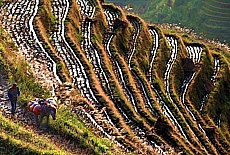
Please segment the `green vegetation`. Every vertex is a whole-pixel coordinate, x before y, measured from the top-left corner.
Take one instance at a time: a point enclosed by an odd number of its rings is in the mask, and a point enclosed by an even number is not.
[[[38,135],[40,134],[34,132],[33,129],[27,128],[26,128],[19,122],[13,122],[13,120],[5,117],[1,112],[0,115],[0,130],[2,131],[0,134],[0,145],[1,143],[0,152],[2,154],[52,154],[69,154],[63,150],[57,148],[54,143],[50,141],[50,139],[44,135]]]
[[[125,0],[127,1],[119,0],[109,0],[106,2],[111,2],[118,5],[130,7],[134,9],[130,11],[138,14],[144,19],[149,22],[158,24],[167,23],[173,23],[178,24],[183,27],[188,27],[195,30],[196,32],[205,36],[211,39],[217,39],[223,42],[230,43],[229,32],[230,34],[229,27],[228,23],[230,14],[229,4],[230,4],[228,0],[223,0],[219,1],[213,0],[182,0],[184,1],[178,0],[134,0]]]
[[[22,92],[19,101],[22,105],[27,105],[28,102],[36,97],[42,97],[42,96],[46,97],[49,95],[47,90],[46,89],[41,87],[36,81],[30,68],[26,62],[21,58],[16,55],[16,51],[12,51],[13,48],[15,48],[14,43],[9,40],[0,43],[1,52],[0,54],[1,66],[2,69],[3,67],[5,74],[6,72],[10,83],[17,83],[21,89]],[[1,38],[8,38],[5,33],[4,34],[1,28]],[[12,47],[7,47],[10,45]]]
[[[118,7],[107,4],[101,6],[98,0],[90,1],[97,7],[93,20],[83,19],[76,1],[72,1],[65,24],[65,38],[84,68],[93,94],[98,102],[91,102],[82,96],[76,88],[80,87],[70,82],[72,78],[65,64],[71,64],[72,69],[76,67],[72,63],[76,60],[69,56],[68,61],[58,53],[53,39],[49,38],[54,30],[58,21],[52,11],[51,1],[43,0],[34,23],[36,32],[41,43],[57,64],[59,75],[66,79],[55,91],[58,98],[58,107],[57,120],[51,121],[49,127],[39,129],[15,119],[4,113],[0,113],[0,138],[0,154],[111,154],[125,154],[125,152],[98,131],[84,114],[80,113],[80,107],[87,111],[105,131],[134,154],[154,154],[151,146],[142,142],[145,138],[154,142],[167,152],[170,147],[174,149],[176,153],[182,152],[186,154],[206,154],[206,149],[209,154],[229,154],[230,140],[229,128],[230,124],[230,118],[228,114],[230,106],[230,81],[228,77],[230,73],[230,53],[223,48],[208,43],[201,39],[197,40],[188,31],[179,32],[175,29],[164,29],[158,25],[148,24],[135,14],[127,14]],[[29,64],[20,56],[19,52],[5,31],[1,27],[0,32],[0,74],[6,75],[7,80],[11,83],[17,82],[21,90],[20,104],[25,110],[27,102],[36,97],[46,97],[50,96],[49,90],[42,87],[34,76]],[[146,15],[155,14],[154,16],[166,21],[170,19],[174,22],[186,23],[185,16],[191,19],[192,25],[186,24],[191,27],[201,21],[200,17],[193,14],[204,14],[199,9],[211,14],[207,8],[211,3],[196,0],[192,1],[167,0],[143,1],[137,0],[132,2],[136,5],[133,10]],[[170,71],[169,80],[170,95],[166,93],[166,84],[165,73],[170,57],[171,48],[165,36],[171,36],[177,39],[177,55]],[[184,65],[185,59],[192,63],[188,58],[188,53],[186,49],[188,45],[202,47],[201,62],[192,64],[192,69]],[[150,27],[155,29],[159,36],[159,44],[152,67],[152,83],[149,82],[149,71],[154,39],[149,32]],[[95,50],[81,46],[83,41],[87,42],[89,38],[82,36],[82,26],[87,26],[87,20],[91,21],[90,34],[91,43]],[[105,8],[118,15],[114,25],[114,32],[110,32],[107,22],[103,13]],[[182,86],[185,76],[193,73],[197,72],[189,84],[185,96],[185,102],[181,102]],[[210,79],[215,69],[213,64],[216,57],[220,59],[221,67],[214,84]],[[199,111],[201,99],[208,93],[210,94],[201,115]],[[140,31],[134,44],[136,30],[128,20],[133,20],[137,27],[140,26]],[[131,51],[130,49],[135,49],[131,62],[131,68],[128,67],[128,57]],[[97,50],[101,67],[97,63],[95,58],[88,58]],[[156,114],[152,113],[145,95],[147,95]],[[136,111],[130,99],[131,94],[135,101]],[[113,36],[110,45],[106,44],[110,36]],[[219,129],[217,121],[221,115],[221,124]],[[87,88],[83,89],[85,96],[89,95]],[[173,119],[166,114],[173,113]],[[179,125],[175,127],[174,117]],[[179,131],[180,127],[184,132],[185,136]],[[195,120],[191,115],[190,110],[194,114]],[[123,80],[118,72],[119,70],[123,76]],[[106,51],[109,47],[111,55]],[[96,70],[103,68],[103,72]]]
[[[73,141],[75,145],[76,145],[80,148],[83,149],[90,154],[105,154],[103,153],[109,154],[113,154],[112,151],[114,149],[113,146],[114,144],[106,138],[99,137],[94,134],[91,127],[87,128],[85,126],[79,119],[77,115],[72,113],[71,114],[70,108],[63,105],[59,107],[58,112],[57,120],[51,122],[51,132],[54,132],[55,134],[59,134],[61,135],[70,141]]]
[[[39,131],[31,126],[26,126],[21,122],[16,120],[12,117],[5,117],[7,116],[0,111],[0,130],[2,131],[0,134],[0,154],[45,154],[49,155],[64,154],[74,154],[69,150],[62,147],[69,143],[69,145],[73,145],[79,154],[104,154],[106,151],[106,154],[113,154],[114,150],[114,144],[107,139],[94,134],[92,127],[86,127],[85,125],[76,114],[71,114],[71,107],[67,107],[61,104],[59,107],[56,121],[51,121],[49,130],[41,134],[44,131]],[[14,46],[2,29],[0,29],[1,34],[0,43],[0,74],[4,73],[8,75],[8,79],[10,83],[17,82],[21,90],[21,94],[19,102],[21,106],[25,107],[29,100],[33,99],[36,97],[48,97],[49,95],[48,90],[40,86],[37,82],[29,68],[26,62],[22,60],[19,56],[17,56],[10,46]],[[54,137],[59,134],[62,138],[55,143],[53,142],[51,137]]]

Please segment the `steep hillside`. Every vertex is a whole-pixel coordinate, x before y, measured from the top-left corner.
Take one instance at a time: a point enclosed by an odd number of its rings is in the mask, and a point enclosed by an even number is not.
[[[1,26],[10,37],[14,43],[3,43],[15,49],[13,53],[25,61],[29,67],[14,67],[16,73],[22,70],[33,75],[40,85],[58,99],[61,108],[58,119],[51,124],[51,131],[76,144],[76,140],[80,140],[85,146],[77,145],[81,148],[88,148],[89,154],[103,154],[106,150],[108,154],[124,153],[145,154],[175,154],[179,153],[188,154],[230,154],[230,140],[229,130],[230,126],[229,118],[230,104],[229,89],[230,85],[229,72],[229,49],[225,45],[200,38],[189,29],[185,29],[167,24],[161,26],[147,23],[138,16],[124,12],[120,7],[95,0],[86,1],[82,0],[71,1],[65,0],[33,0],[29,1],[23,0],[4,2],[1,8]],[[95,127],[93,133],[83,132],[78,122],[78,118]],[[19,104],[24,107],[32,97],[39,97],[43,93],[31,95],[25,93]],[[28,89],[23,84],[26,80],[21,80],[23,76],[17,77],[10,82],[17,82],[24,89]],[[6,56],[11,60],[5,61],[5,65],[17,63],[11,59],[8,52],[2,52],[2,57]],[[89,137],[95,136],[95,133],[103,137],[101,143]],[[67,152],[72,149],[67,148]],[[106,142],[110,140],[111,144]]]
[[[184,1],[178,0],[129,0],[124,1],[122,0],[109,0],[105,2],[110,2],[123,7],[127,12],[133,12],[140,15],[144,19],[149,22],[160,24],[165,23],[173,23],[181,26],[182,27],[188,27],[192,29],[197,33],[206,37],[212,40],[212,39],[219,40],[224,43],[230,43],[229,33],[229,23],[230,11],[229,6],[230,4],[228,0],[182,0]]]
[[[33,100],[35,97],[44,98],[50,97],[50,93],[46,87],[41,88],[41,84],[46,85],[46,80],[39,80],[34,78],[33,71],[30,69],[37,69],[40,67],[34,68],[30,68],[21,56],[16,52],[19,52],[6,31],[0,28],[0,132],[0,145],[1,143],[0,152],[1,155],[15,154],[17,155],[26,154],[30,155],[43,154],[77,154],[81,155],[96,154],[113,154],[117,152],[125,154],[125,150],[120,148],[116,145],[108,140],[98,135],[98,130],[95,130],[91,123],[87,123],[76,114],[74,113],[75,111],[70,103],[75,96],[75,90],[70,83],[66,83],[59,86],[60,87],[54,91],[59,93],[58,94],[62,96],[58,102],[59,104],[57,117],[57,121],[50,121],[48,128],[43,123],[40,129],[36,127],[34,117],[31,112],[27,109],[27,105],[28,101]],[[7,91],[13,82],[17,82],[21,90],[21,94],[19,98],[19,103],[17,106],[16,114],[12,117],[10,103],[7,96]]]

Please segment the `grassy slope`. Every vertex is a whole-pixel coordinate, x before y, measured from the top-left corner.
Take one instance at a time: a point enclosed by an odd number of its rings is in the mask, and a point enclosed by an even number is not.
[[[75,153],[77,152],[81,154],[100,154],[105,153],[111,154],[111,150],[115,151],[112,143],[106,139],[100,138],[93,133],[91,127],[86,127],[85,124],[80,121],[77,115],[71,113],[70,111],[71,109],[64,106],[60,106],[57,117],[57,121],[51,123],[50,129],[48,133],[42,134],[37,134],[40,132],[35,132],[35,128],[29,126],[25,126],[22,122],[7,117],[4,114],[0,113],[0,118],[1,122],[0,127],[1,134],[0,135],[0,144],[1,142],[0,153],[3,154],[10,154],[14,152],[21,154],[72,154],[71,150],[65,148],[68,141],[70,145],[75,145]],[[42,95],[49,96],[48,92],[43,89],[38,89],[36,88],[41,87],[27,70],[30,71],[29,67],[21,67],[27,64],[19,57],[15,55],[15,48],[14,44],[3,30],[1,27],[0,31],[1,35],[0,36],[0,63],[1,73],[5,73],[8,74],[9,80],[11,83],[16,81],[21,89],[21,94],[19,102],[24,107],[29,100]],[[62,139],[55,144],[54,143],[51,138],[46,138],[57,134],[61,135]],[[17,82],[16,79],[21,79]]]
[[[229,97],[227,95],[229,91],[227,86],[230,86],[229,81],[226,75],[229,75],[229,53],[221,50],[219,51],[214,46],[201,44],[205,51],[202,60],[202,66],[197,74],[190,87],[188,95],[191,103],[197,103],[191,107],[199,119],[200,117],[196,110],[199,104],[200,97],[204,95],[205,88],[202,82],[208,80],[213,69],[213,60],[212,56],[217,53],[221,55],[222,69],[216,86],[207,104],[207,107],[205,113],[206,123],[202,120],[198,119],[203,127],[215,126],[212,119],[215,119],[215,113],[218,107],[216,104],[221,98],[221,107],[225,114],[228,110]],[[86,153],[99,154],[107,151],[108,154],[116,152],[114,149],[113,145],[103,138],[99,138],[93,134],[91,128],[87,128],[78,120],[76,115],[70,113],[70,109],[66,109],[66,107],[60,105],[60,108],[57,121],[51,123],[51,130],[49,134],[57,134],[62,135],[62,138],[68,140],[79,148],[78,152]],[[160,34],[160,48],[157,54],[156,61],[157,65],[154,72],[157,79],[153,82],[159,84],[162,96],[165,96],[164,77],[165,66],[169,57],[169,48],[166,42],[163,38],[165,34],[175,35],[179,41],[179,51],[178,58],[172,70],[171,78],[172,78],[171,86],[175,95],[175,100],[178,100],[180,82],[184,75],[182,73],[178,78],[177,74],[183,71],[181,67],[181,58],[186,57],[184,44],[189,44],[195,42],[200,42],[188,37],[184,38],[182,34],[177,34],[173,30],[170,32],[158,29],[158,33]],[[8,40],[1,43],[1,47],[2,55],[1,59],[4,67],[9,74],[9,78],[11,82],[15,81],[14,76],[21,81],[16,81],[22,89],[22,94],[26,94],[21,97],[20,101],[24,106],[30,98],[47,93],[46,91],[38,92],[34,90],[32,95],[30,90],[40,86],[35,81],[31,75],[24,74],[29,68],[23,67],[26,63],[22,61],[19,57],[13,56],[10,52],[14,47],[14,45],[5,34],[1,31],[1,37],[8,38]],[[16,122],[19,125],[16,125],[3,115],[0,116],[3,123],[2,129],[7,135],[1,134],[2,144],[5,145],[8,150],[12,150],[12,147],[20,151],[20,147],[24,152],[28,151],[41,153],[42,151],[45,152],[51,149],[68,153],[68,148],[67,152],[62,148],[62,144],[56,145],[49,143],[50,145],[44,147],[44,150],[35,149],[24,146],[21,144],[28,133],[24,132],[24,128],[20,123]],[[135,83],[124,60],[128,51],[129,38],[133,29],[129,26],[118,30],[113,41],[114,52],[119,63],[123,64],[123,69],[129,79],[130,85],[135,87]],[[148,64],[148,53],[145,47],[147,47],[150,40],[146,29],[143,29],[137,43],[145,46],[138,46],[138,52],[135,53],[133,60],[137,65],[139,72],[143,79],[146,79],[146,64]],[[79,37],[80,26],[79,21],[73,19],[80,16],[73,13],[77,10],[71,10],[72,14],[69,15],[70,21],[66,22],[68,29],[74,32],[74,34],[69,32],[68,36],[72,40],[78,49],[79,48],[81,37]],[[218,137],[216,146],[224,147],[223,152],[227,150],[229,145],[229,129],[228,115],[224,115],[221,128],[222,132],[218,129],[217,130]],[[99,13],[97,16],[97,20],[93,26],[95,42],[100,48],[103,51],[101,46],[105,29],[104,17]],[[192,151],[193,147],[189,148],[185,147],[186,142],[183,142],[181,137],[175,133],[170,137],[171,143],[174,143],[179,149],[184,148],[188,151]],[[121,92],[121,89],[117,80],[112,81],[117,84],[115,90],[120,99],[124,99],[127,106],[126,110],[133,111],[132,107],[126,100]],[[208,148],[213,149],[210,143],[204,137],[194,124],[194,122],[191,122],[192,125],[202,139],[202,141]],[[104,93],[102,101],[109,105],[108,109],[116,108],[107,97]],[[40,142],[39,138],[43,138],[38,135],[38,139],[30,141],[28,141],[28,146],[34,145],[39,148]],[[144,119],[131,113],[130,116],[138,123],[143,124]],[[84,55],[81,61],[84,61],[88,69],[88,72],[93,72],[91,67]],[[96,74],[92,73],[89,75],[93,82],[99,84],[98,79],[94,78]],[[20,128],[19,133],[14,134],[15,130],[14,126],[20,126],[16,129]],[[187,118],[187,114],[180,111],[177,116],[182,116],[181,113]],[[100,87],[94,89],[98,92],[103,92]],[[133,140],[131,135],[127,134],[127,139]],[[120,123],[130,132],[124,122]],[[9,124],[5,123],[6,119],[9,120]],[[49,32],[42,32],[44,33],[43,37]],[[16,64],[11,60],[16,60],[17,64]],[[115,111],[112,115],[118,115]],[[17,139],[18,135],[24,135]],[[128,23],[124,17],[121,18]],[[85,54],[80,50],[82,56]],[[180,119],[183,124],[184,119]],[[111,68],[109,72],[113,72]],[[10,127],[10,131],[6,130]],[[48,143],[51,139],[47,139]],[[75,35],[76,39],[73,39]],[[2,38],[0,40],[6,40]]]
[[[180,24],[185,27],[193,28],[197,33],[201,33],[207,35],[207,37],[211,39],[213,38],[221,40],[223,42],[226,40],[229,44],[230,40],[227,34],[229,34],[229,27],[228,25],[230,10],[228,7],[230,1],[223,0],[219,1],[207,0],[199,1],[201,0],[186,0],[182,1],[178,0],[156,0],[134,1],[130,0],[124,1],[110,0],[107,2],[111,2],[122,6],[127,5],[133,8],[132,11],[138,14],[147,21],[160,24],[163,23],[173,23]]]
[[[63,148],[56,146],[52,140],[47,137],[47,135],[39,135],[38,133],[34,132],[33,128],[28,127],[24,127],[24,125],[19,122],[15,121],[14,120],[13,122],[14,118],[6,118],[1,112],[0,114],[0,120],[1,124],[0,125],[0,130],[2,131],[0,134],[0,140],[1,146],[0,150],[1,154],[15,154],[13,153],[20,154],[70,154],[69,152],[64,150]]]

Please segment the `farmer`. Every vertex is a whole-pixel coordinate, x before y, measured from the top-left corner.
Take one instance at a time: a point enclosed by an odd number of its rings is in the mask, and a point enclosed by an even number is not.
[[[20,94],[20,92],[19,88],[18,88],[16,83],[14,83],[12,87],[8,90],[8,96],[11,102],[11,111],[14,116],[16,109],[16,105],[17,99]]]

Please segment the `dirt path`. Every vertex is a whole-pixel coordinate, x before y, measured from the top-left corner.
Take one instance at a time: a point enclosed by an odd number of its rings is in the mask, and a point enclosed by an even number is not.
[[[22,123],[24,126],[25,127],[29,128],[35,132],[36,134],[44,136],[49,137],[50,141],[50,142],[54,143],[57,147],[62,148],[66,151],[73,154],[84,154],[85,151],[79,148],[78,149],[74,143],[66,139],[61,135],[53,133],[50,132],[53,132],[45,128],[40,128],[40,129],[36,127],[35,122],[34,115],[30,112],[28,111],[26,107],[23,107],[18,104],[17,105],[16,112],[14,116],[12,116],[11,111],[11,105],[9,100],[7,96],[7,91],[11,86],[7,80],[6,78],[7,76],[3,74],[0,73],[0,109],[7,118],[17,120],[17,121]]]

